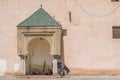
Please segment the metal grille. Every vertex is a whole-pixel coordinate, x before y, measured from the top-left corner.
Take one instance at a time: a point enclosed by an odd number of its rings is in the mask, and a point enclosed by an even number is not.
[[[110,0],[113,2],[118,2],[120,0]]]
[[[114,27],[112,28],[113,32],[113,38],[115,39],[118,38],[116,39],[120,38],[120,27]]]

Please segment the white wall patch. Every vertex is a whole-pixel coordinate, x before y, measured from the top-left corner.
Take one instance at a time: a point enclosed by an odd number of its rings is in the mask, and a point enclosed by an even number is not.
[[[14,65],[14,72],[20,71],[19,70],[19,64],[17,63],[15,64]]]
[[[6,70],[6,60],[0,59],[0,75],[4,75]]]

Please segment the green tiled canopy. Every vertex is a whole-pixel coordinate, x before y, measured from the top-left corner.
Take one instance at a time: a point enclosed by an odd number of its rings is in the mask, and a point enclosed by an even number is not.
[[[61,26],[58,22],[51,17],[43,8],[41,8],[39,9],[28,18],[18,25],[18,27],[52,27],[50,26],[55,27]]]

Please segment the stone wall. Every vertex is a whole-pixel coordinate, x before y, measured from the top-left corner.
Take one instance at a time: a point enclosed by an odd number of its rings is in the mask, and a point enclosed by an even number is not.
[[[70,68],[75,68],[79,69],[83,68],[85,69],[100,70],[98,69],[106,70],[108,69],[114,71],[120,72],[120,50],[120,40],[118,39],[113,39],[112,34],[112,26],[119,26],[120,24],[120,13],[119,2],[111,2],[111,0],[51,0],[46,0],[48,1],[42,0],[0,0],[0,37],[1,35],[0,42],[0,59],[2,59],[6,61],[6,72],[13,72],[14,70],[14,65],[18,63],[19,63],[19,57],[17,53],[17,25],[28,17],[39,8],[40,8],[40,4],[42,4],[44,9],[62,25],[62,28],[67,30],[67,34],[63,38],[63,46],[62,57],[64,57],[64,61],[67,66],[71,69],[71,73],[75,71],[76,69],[74,71]],[[71,12],[71,22],[69,22],[69,12]],[[97,72],[94,73],[98,74]],[[91,73],[92,75],[92,70]]]

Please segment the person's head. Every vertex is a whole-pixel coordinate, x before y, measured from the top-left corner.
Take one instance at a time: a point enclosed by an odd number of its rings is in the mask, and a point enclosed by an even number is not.
[[[61,62],[59,59],[58,62]]]

